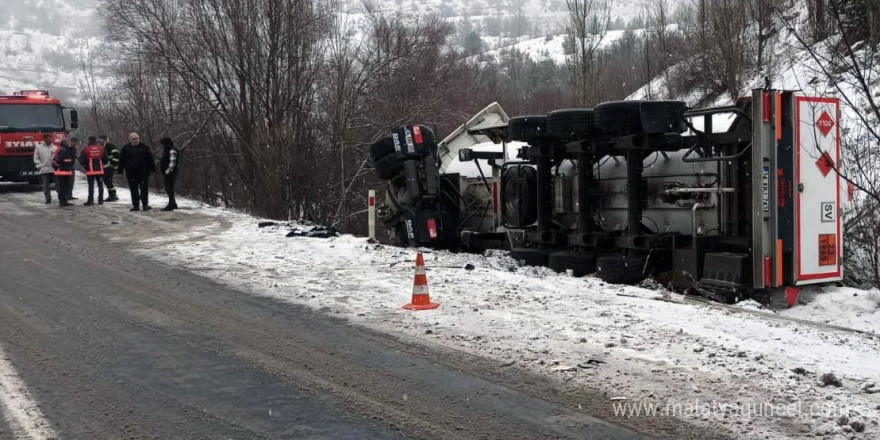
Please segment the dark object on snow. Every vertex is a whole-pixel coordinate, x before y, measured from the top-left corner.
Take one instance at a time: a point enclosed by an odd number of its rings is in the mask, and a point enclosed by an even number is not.
[[[510,251],[510,257],[517,261],[521,261],[525,266],[546,266],[548,263],[548,259],[549,251],[543,249],[525,248],[521,247],[519,248],[515,248]]]
[[[471,271],[475,269],[475,266],[472,264],[466,264],[464,267],[465,270],[467,271]]]
[[[261,228],[272,226],[276,226],[277,224],[276,222],[270,221],[263,221],[265,222],[260,222],[258,223],[258,227]]]
[[[340,235],[334,228],[317,225],[306,222],[303,223],[293,222],[289,224],[291,231],[286,234],[286,237],[301,237],[324,238],[336,237]]]
[[[590,359],[585,362],[577,365],[580,368],[587,369],[596,367],[607,362],[595,359]]]
[[[802,367],[797,367],[793,369],[792,368],[792,372],[799,375],[805,375],[809,372]]]
[[[841,387],[842,385],[841,381],[832,373],[826,373],[821,376],[821,382],[822,386],[829,386]]]
[[[857,421],[853,421],[850,423],[850,427],[854,430],[853,431],[857,433],[861,433],[864,432],[865,428],[865,424],[863,422]]]

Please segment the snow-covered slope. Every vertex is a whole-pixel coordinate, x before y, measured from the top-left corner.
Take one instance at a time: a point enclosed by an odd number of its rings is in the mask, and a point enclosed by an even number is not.
[[[89,41],[93,41],[101,33],[95,14],[98,0],[24,0],[0,3],[0,94],[27,88],[49,89],[52,94],[68,100],[76,95],[77,76],[80,71],[80,59]]]

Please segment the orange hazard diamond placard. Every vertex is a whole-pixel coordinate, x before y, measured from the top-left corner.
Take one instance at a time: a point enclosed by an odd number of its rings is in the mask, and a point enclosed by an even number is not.
[[[819,234],[819,262],[820,266],[837,265],[837,257],[836,234]]]
[[[822,154],[816,162],[816,164],[824,178],[833,170],[835,165],[834,161],[828,152],[823,152]]]
[[[823,136],[826,137],[834,127],[835,123],[833,119],[826,110],[825,110],[817,121],[816,124]]]

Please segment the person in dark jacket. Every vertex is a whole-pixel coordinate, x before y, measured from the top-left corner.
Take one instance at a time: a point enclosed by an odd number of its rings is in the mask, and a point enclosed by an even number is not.
[[[140,211],[139,203],[142,204],[143,210],[147,210],[151,209],[148,203],[148,185],[150,174],[156,172],[156,169],[153,155],[149,146],[140,142],[140,136],[136,133],[129,134],[129,143],[122,147],[117,172],[125,174],[128,182],[133,206],[129,211]]]
[[[65,138],[60,141],[60,148],[53,161],[53,166],[58,184],[57,192],[60,206],[72,206],[73,204],[69,202],[69,196],[71,189],[74,173],[74,169],[76,158],[76,149],[71,144],[69,140]]]
[[[89,206],[94,204],[94,188],[96,181],[98,188],[98,204],[103,204],[103,198],[104,188],[103,181],[105,164],[107,163],[107,156],[104,147],[98,144],[96,136],[90,136],[88,139],[88,145],[84,148],[80,154],[80,163],[84,170],[87,177],[88,185],[88,197],[87,201],[84,205]]]
[[[160,171],[164,176],[164,187],[169,199],[168,205],[161,211],[172,211],[177,209],[175,194],[175,190],[176,180],[179,168],[180,161],[179,152],[174,143],[168,136],[160,140],[163,147],[163,154],[160,160]]]
[[[104,172],[103,180],[108,192],[108,197],[103,201],[108,202],[113,202],[118,201],[116,190],[113,180],[119,163],[120,151],[119,147],[109,141],[107,135],[102,134],[98,136],[98,143],[104,147],[107,156],[107,160]]]

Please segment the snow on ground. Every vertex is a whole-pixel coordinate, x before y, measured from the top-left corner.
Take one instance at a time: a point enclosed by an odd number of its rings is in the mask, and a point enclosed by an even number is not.
[[[878,333],[877,293],[832,287],[805,294],[805,304],[779,315],[753,310],[684,301],[680,296],[659,290],[608,284],[594,277],[574,278],[542,268],[521,267],[501,250],[480,255],[425,251],[431,299],[442,304],[438,310],[410,313],[400,307],[410,299],[415,250],[367,243],[366,239],[346,235],[328,239],[286,237],[286,226],[257,227],[258,218],[181,199],[182,210],[172,214],[157,211],[137,214],[160,218],[166,215],[208,215],[229,226],[145,239],[138,253],[193,271],[253,294],[311,307],[334,317],[429,346],[438,345],[496,359],[500,369],[520,369],[559,378],[560,387],[595,388],[609,397],[608,406],[632,413],[645,405],[660,410],[656,417],[675,416],[741,438],[798,438],[808,435],[830,438],[849,438],[852,427],[838,424],[840,414],[865,432],[856,438],[880,438],[880,393],[874,393],[880,373],[880,336],[836,330],[823,325],[825,321]],[[832,372],[842,383],[840,387],[820,385],[820,376]],[[86,183],[80,179],[75,188],[81,203],[85,197]],[[151,206],[164,207],[165,197],[151,194]],[[811,325],[784,317],[788,316],[819,322]],[[128,199],[127,191],[120,187],[121,204]]]
[[[780,313],[786,316],[831,324],[860,330],[880,335],[880,290],[874,289],[868,291],[851,288],[826,287],[822,289],[808,289],[801,294],[800,301],[806,305],[786,310]]]

